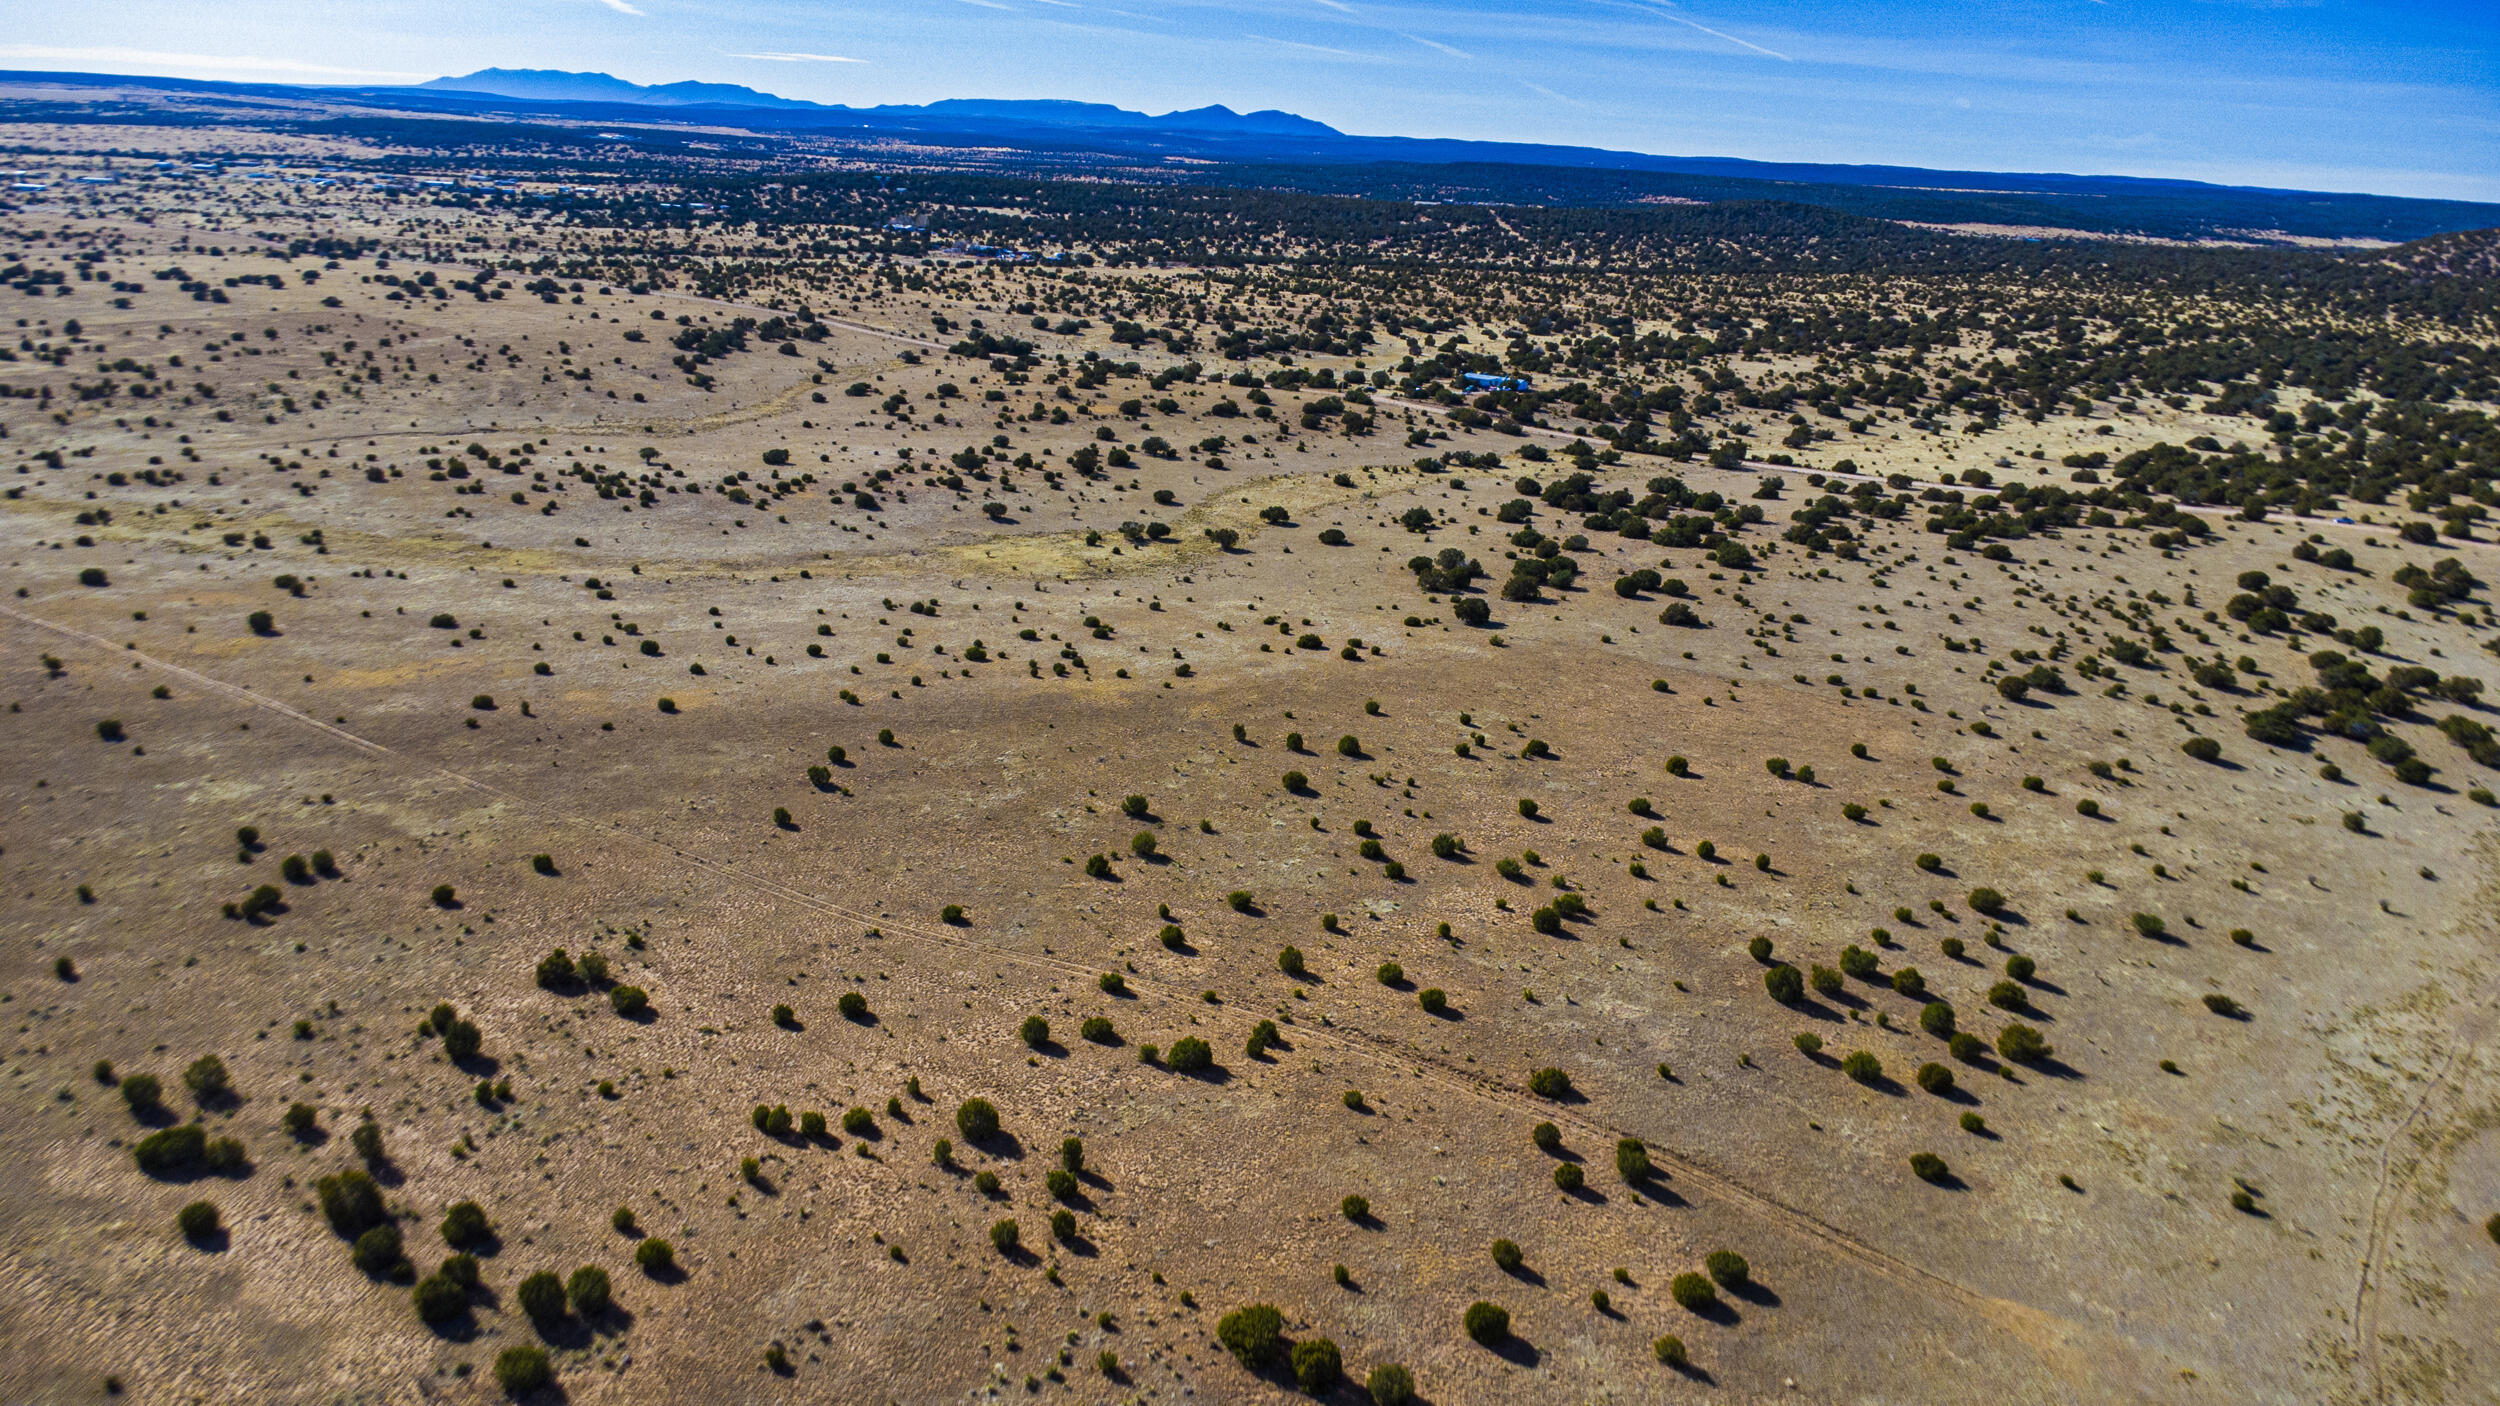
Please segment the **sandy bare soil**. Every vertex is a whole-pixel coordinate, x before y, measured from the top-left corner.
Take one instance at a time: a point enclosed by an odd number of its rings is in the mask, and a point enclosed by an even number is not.
[[[2434,724],[2481,708],[2428,695],[2394,726],[2437,771],[2409,786],[2355,741],[2261,746],[2241,717],[2312,681],[2320,632],[2255,634],[2220,609],[2251,570],[2384,643],[2364,664],[2492,682],[2487,592],[2425,610],[2392,578],[2403,565],[2499,569],[2487,540],[2413,546],[2393,525],[2212,516],[2212,541],[2168,550],[2122,524],[2032,534],[1996,560],[1922,527],[1943,471],[2066,484],[2062,456],[2233,434],[2232,418],[2154,404],[1962,435],[1888,422],[1769,471],[1630,457],[1595,474],[1636,494],[1656,474],[1761,510],[1748,567],[1599,531],[1540,501],[1524,524],[1573,543],[1574,585],[1500,600],[1521,476],[1555,482],[1567,462],[1382,395],[1375,435],[1296,428],[1297,390],[1261,419],[1220,381],[1071,383],[1106,331],[1027,332],[1047,359],[1014,380],[929,332],[1065,286],[1034,270],[980,270],[971,293],[858,281],[814,307],[827,331],[680,368],[672,338],[775,308],[597,283],[432,296],[479,266],[421,260],[423,241],[546,231],[220,181],[137,218],[20,210],[0,260],[100,254],[61,294],[10,299],[5,440],[0,1000],[12,1025],[0,1119],[0,1397],[30,1400],[399,1401],[496,1399],[499,1353],[543,1342],[567,1400],[1289,1400],[1292,1370],[1253,1376],[1217,1340],[1225,1313],[1270,1302],[1292,1340],[1332,1340],[1352,1381],[1401,1363],[1429,1401],[2460,1402],[2494,1400],[2500,1164],[2491,777]],[[1903,517],[1858,516],[1848,556],[1780,540],[1839,458],[1907,478]],[[370,1167],[406,1260],[363,1272],[319,1206],[318,1179]],[[438,1325],[411,1309],[462,1201],[492,1222],[480,1289]],[[140,1139],[196,1118],[249,1168],[141,1171]],[[532,1320],[521,1282],[593,1265],[612,1278],[613,1306]],[[1407,565],[1451,546],[1484,563],[1482,627]],[[270,259],[268,238],[383,238],[384,257]],[[2156,626],[2177,650],[2088,677],[2076,661]],[[1694,1312],[1669,1287],[1724,1249],[1750,1263]],[[1662,624],[1663,590],[1611,588],[1640,569],[1685,582],[1700,628]],[[605,958],[606,980],[538,981],[555,948]],[[1508,1308],[1511,1335],[1480,1346],[1461,1326],[1472,1302]],[[1938,1000],[1981,1045],[1957,1058],[1920,1018]],[[1764,976],[1859,965],[1783,1005]],[[463,1060],[430,1025],[441,1002],[481,1036]],[[233,1095],[195,1100],[183,1073],[219,1058]],[[759,1129],[772,1107],[829,1119],[821,1137]],[[2343,571],[2292,554],[2312,534],[2356,559]],[[205,1199],[224,1229],[186,1238],[176,1212]],[[136,1117],[124,1090],[158,1078],[165,1111]],[[996,1107],[995,1138],[958,1128],[968,1099]],[[1136,456],[1090,479],[1067,465],[1116,446]],[[2069,691],[1998,689],[2038,662]],[[1172,1069],[1182,1039],[1205,1040],[1213,1068]],[[2000,1057],[2017,1023],[2052,1051]]]

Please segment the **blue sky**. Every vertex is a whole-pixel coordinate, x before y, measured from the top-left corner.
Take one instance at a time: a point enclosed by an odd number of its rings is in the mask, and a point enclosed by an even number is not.
[[[491,66],[603,70],[638,82],[731,81],[818,101],[866,104],[968,97],[1071,97],[1154,111],[1208,104],[1291,110],[1351,132],[1568,143],[1673,154],[2169,176],[2237,183],[2500,201],[2500,0],[1863,0],[1848,6],[1788,0],[996,0],[117,0],[116,4],[19,5],[0,47],[0,65],[311,83],[409,80]]]

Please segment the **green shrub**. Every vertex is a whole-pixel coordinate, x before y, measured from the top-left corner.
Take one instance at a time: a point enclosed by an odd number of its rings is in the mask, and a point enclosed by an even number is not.
[[[496,1381],[508,1394],[517,1397],[545,1388],[553,1381],[553,1371],[547,1352],[536,1345],[520,1345],[503,1350],[496,1359],[494,1369]]]
[[[1435,987],[1428,987],[1418,993],[1419,1006],[1428,1013],[1438,1015],[1447,1009],[1447,998],[1442,989]]]
[[[1280,1311],[1268,1304],[1250,1304],[1224,1315],[1217,1324],[1217,1338],[1242,1366],[1254,1372],[1263,1372],[1273,1366],[1283,1352],[1282,1332],[1283,1320]]]
[[[211,1172],[222,1175],[237,1176],[246,1174],[250,1169],[249,1158],[243,1145],[238,1139],[226,1137],[207,1140],[202,1150],[202,1165]]]
[[[318,1179],[315,1184],[316,1198],[325,1217],[337,1235],[352,1240],[367,1230],[383,1223],[387,1217],[379,1185],[363,1170],[351,1169]]]
[[[468,1307],[468,1290],[458,1281],[436,1274],[420,1281],[412,1292],[413,1306],[419,1318],[430,1324],[444,1324],[458,1318]]]
[[[1111,1020],[1101,1016],[1092,1016],[1082,1021],[1079,1032],[1081,1037],[1089,1042],[1101,1045],[1112,1045],[1118,1043],[1119,1037]]]
[[[360,1271],[377,1278],[392,1274],[404,1260],[401,1232],[397,1225],[386,1221],[362,1232],[354,1241],[351,1250],[351,1261]]]
[[[1577,1193],[1582,1190],[1585,1183],[1585,1175],[1578,1163],[1562,1162],[1555,1165],[1552,1174],[1552,1179],[1557,1189],[1567,1194]]]
[[[1854,1081],[1870,1085],[1879,1082],[1883,1076],[1880,1061],[1874,1053],[1864,1050],[1857,1050],[1852,1052],[1841,1061],[1842,1072]]]
[[[1657,1361],[1672,1368],[1683,1369],[1689,1365],[1688,1350],[1679,1336],[1667,1335],[1655,1340],[1652,1346],[1654,1355]]]
[[[1980,887],[1972,890],[1967,897],[1968,906],[1975,912],[1988,917],[1994,917],[2003,912],[2006,906],[2006,900],[2000,892],[1990,887]]]
[[[155,1115],[163,1109],[161,1083],[155,1075],[142,1073],[123,1078],[120,1083],[120,1090],[127,1106],[134,1115],[145,1117]]]
[[[1988,1043],[1972,1032],[1956,1032],[1948,1037],[1948,1049],[1953,1058],[1965,1063],[1978,1063],[1988,1049]]]
[[[1749,1281],[1750,1269],[1748,1261],[1740,1254],[1727,1250],[1717,1250],[1708,1255],[1705,1260],[1705,1269],[1712,1280],[1720,1286],[1735,1288],[1745,1285]]]
[[[1280,971],[1293,978],[1300,979],[1308,975],[1302,952],[1297,947],[1289,945],[1281,949],[1277,958],[1277,965]]]
[[[842,992],[837,1001],[837,1009],[840,1015],[849,1020],[858,1021],[864,1018],[869,1012],[869,1005],[863,993],[854,990]]]
[[[1167,1064],[1172,1070],[1185,1074],[1201,1073],[1213,1067],[1212,1050],[1204,1040],[1194,1036],[1188,1036],[1175,1041],[1166,1055]]]
[[[1366,1389],[1374,1406],[1411,1406],[1416,1399],[1414,1380],[1409,1370],[1397,1364],[1382,1364],[1374,1368],[1366,1380]]]
[[[1370,1215],[1370,1204],[1366,1198],[1358,1194],[1349,1194],[1341,1199],[1340,1208],[1342,1216],[1349,1221],[1361,1222]]]
[[[1049,1042],[1049,1023],[1038,1015],[1025,1017],[1018,1027],[1018,1038],[1029,1047],[1041,1047]]]
[[[2005,1027],[1999,1034],[1996,1044],[1999,1054],[2010,1061],[2029,1062],[2047,1059],[2054,1051],[2035,1028],[2014,1022]]]
[[[1910,1157],[1910,1166],[1916,1176],[1932,1184],[1942,1184],[1950,1175],[1949,1169],[1943,1159],[1931,1153],[1921,1152]]]
[[[1493,1240],[1490,1247],[1490,1255],[1496,1266],[1506,1273],[1515,1273],[1524,1265],[1524,1255],[1514,1241],[1504,1238]]]
[[[1510,1315],[1506,1309],[1490,1302],[1478,1301],[1469,1306],[1463,1317],[1463,1326],[1468,1337],[1481,1345],[1491,1347],[1501,1343],[1509,1337]]]
[[[177,1214],[176,1221],[182,1235],[194,1241],[208,1241],[220,1234],[223,1228],[221,1214],[214,1204],[206,1200],[198,1200],[184,1206]]]
[[[1327,1338],[1315,1337],[1294,1343],[1290,1353],[1290,1361],[1298,1386],[1307,1395],[1320,1398],[1329,1395],[1342,1380],[1342,1363],[1337,1345]]]
[[[197,1103],[207,1106],[223,1102],[231,1097],[233,1091],[229,1072],[220,1058],[214,1055],[204,1055],[186,1068],[183,1078],[185,1085]]]
[[[536,1323],[544,1327],[565,1317],[567,1298],[562,1280],[553,1271],[539,1271],[524,1278],[516,1288],[515,1299],[518,1306]]]
[[[1247,913],[1254,905],[1252,895],[1247,891],[1232,891],[1226,895],[1226,903],[1233,911]]]
[[[440,1225],[440,1233],[446,1243],[456,1249],[469,1249],[482,1245],[493,1237],[492,1227],[482,1207],[474,1201],[461,1201],[448,1208]]]
[[[853,1106],[843,1112],[841,1122],[844,1131],[852,1137],[865,1138],[875,1134],[876,1126],[873,1117],[865,1107]]]
[[[197,1124],[182,1124],[160,1130],[139,1141],[133,1148],[134,1159],[139,1169],[152,1176],[175,1176],[189,1173],[201,1166],[207,1143],[205,1131]]]
[[[1812,1032],[1801,1032],[1793,1037],[1793,1042],[1798,1051],[1810,1058],[1818,1055],[1823,1047],[1823,1041],[1819,1035]]]
[[[557,947],[541,960],[536,969],[535,979],[538,986],[547,989],[559,989],[571,983],[576,978],[576,971],[573,961],[565,950]]]
[[[986,1099],[975,1097],[966,1100],[960,1105],[954,1119],[959,1132],[969,1142],[980,1143],[996,1137],[1000,1129],[1000,1121],[994,1106]]]
[[[1916,1072],[1915,1079],[1920,1088],[1936,1096],[1947,1096],[1954,1090],[1955,1084],[1953,1073],[1940,1063],[1928,1062],[1921,1065]]]
[[[1778,963],[1766,969],[1764,979],[1766,990],[1772,998],[1784,1004],[1794,1005],[1804,998],[1804,978],[1796,967],[1786,963]]]
[[[1531,1140],[1538,1149],[1550,1155],[1561,1148],[1563,1140],[1559,1129],[1552,1122],[1539,1122],[1531,1129]]]
[[[667,1240],[649,1236],[638,1243],[634,1254],[635,1264],[649,1276],[659,1277],[669,1274],[675,1267],[673,1248]]]
[[[1699,1273],[1687,1272],[1675,1276],[1670,1283],[1670,1294],[1674,1301],[1687,1311],[1699,1314],[1714,1310],[1718,1304],[1717,1294],[1709,1278]]]
[[[1528,1082],[1528,1089],[1538,1097],[1558,1101],[1570,1098],[1575,1091],[1568,1075],[1558,1068],[1544,1067],[1531,1072]]]
[[[609,995],[612,1008],[617,1015],[630,1019],[641,1017],[652,1009],[647,992],[637,986],[619,985],[610,990]]]

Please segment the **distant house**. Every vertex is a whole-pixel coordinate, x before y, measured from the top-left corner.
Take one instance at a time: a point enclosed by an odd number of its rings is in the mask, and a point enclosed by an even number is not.
[[[1030,262],[1035,257],[1030,253],[1016,248],[973,243],[950,245],[934,252],[939,255],[999,262]]]
[[[1531,388],[1525,377],[1473,372],[1462,373],[1460,380],[1471,391],[1525,391]]]

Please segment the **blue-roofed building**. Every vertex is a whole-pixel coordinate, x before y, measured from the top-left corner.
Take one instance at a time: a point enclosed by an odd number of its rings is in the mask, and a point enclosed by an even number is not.
[[[1499,391],[1524,391],[1530,389],[1529,381],[1523,377],[1471,372],[1461,374],[1460,380],[1469,390],[1490,392]]]

